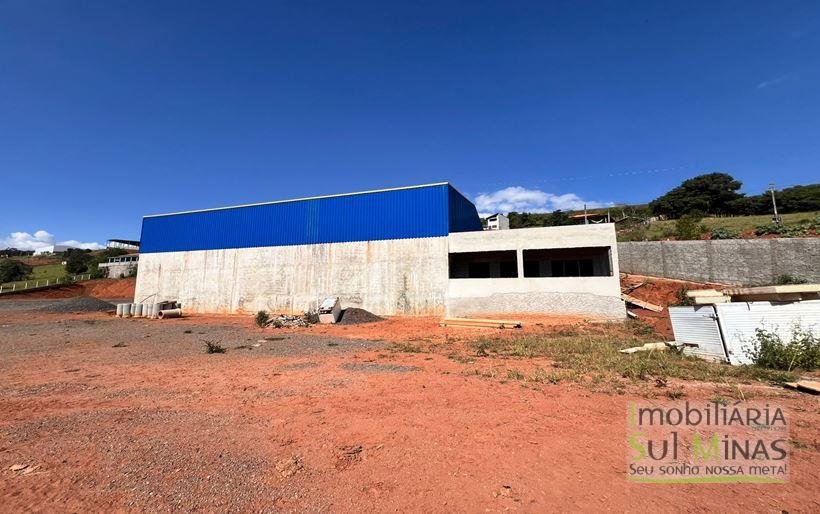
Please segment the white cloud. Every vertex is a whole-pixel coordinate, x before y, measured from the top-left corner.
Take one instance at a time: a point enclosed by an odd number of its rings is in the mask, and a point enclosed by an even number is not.
[[[82,242],[75,240],[67,240],[56,243],[58,244],[85,249],[96,250],[100,250],[106,247],[96,242]]]
[[[757,84],[756,89],[762,89],[779,83],[784,81],[790,77],[790,74],[786,74],[781,76],[780,76],[770,80],[763,81]]]
[[[65,245],[87,249],[96,250],[104,248],[104,246],[96,242],[83,242],[75,240],[70,240],[55,242],[54,235],[41,229],[36,231],[33,235],[27,232],[13,232],[6,238],[0,238],[0,249],[7,248],[16,248],[22,250],[33,250],[54,244]]]
[[[484,217],[497,212],[506,213],[512,211],[538,213],[551,212],[555,210],[583,210],[585,203],[588,208],[596,208],[614,205],[610,202],[590,201],[581,198],[573,193],[569,193],[558,195],[535,189],[528,189],[518,186],[512,186],[490,193],[482,193],[475,197],[475,204],[480,216]]]

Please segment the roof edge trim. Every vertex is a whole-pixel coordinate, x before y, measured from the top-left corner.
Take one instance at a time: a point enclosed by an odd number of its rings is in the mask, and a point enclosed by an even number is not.
[[[194,213],[215,211],[249,207],[295,202],[340,197],[404,190],[446,185],[450,185],[448,181],[416,185],[354,192],[315,196],[256,203],[236,205],[212,208],[191,210],[156,214],[144,215],[143,218],[159,217],[177,215]]]

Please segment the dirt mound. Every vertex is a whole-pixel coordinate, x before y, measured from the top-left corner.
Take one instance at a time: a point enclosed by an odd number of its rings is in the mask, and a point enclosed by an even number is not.
[[[122,279],[111,279],[95,281],[89,281],[84,294],[98,298],[115,299],[113,298],[134,299],[136,278],[124,278]]]
[[[58,301],[40,308],[39,311],[46,312],[66,313],[81,312],[107,312],[116,310],[115,305],[89,296],[80,296]]]
[[[348,308],[343,310],[341,317],[337,324],[345,325],[349,325],[375,322],[385,320],[383,318],[363,309],[357,308]]]
[[[622,291],[636,298],[664,307],[662,312],[657,313],[631,305],[627,305],[628,310],[636,314],[640,320],[652,326],[657,333],[672,338],[673,333],[667,307],[680,304],[679,295],[683,295],[681,289],[703,289],[712,288],[721,290],[727,286],[721,284],[701,283],[637,275],[621,274],[621,287]]]

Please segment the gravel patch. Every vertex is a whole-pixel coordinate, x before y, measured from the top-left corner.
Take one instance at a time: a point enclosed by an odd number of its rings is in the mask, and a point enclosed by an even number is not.
[[[340,366],[346,370],[367,373],[402,373],[419,371],[422,369],[415,366],[411,366],[390,364],[368,363],[345,363]]]
[[[72,313],[75,312],[111,312],[116,310],[116,306],[112,304],[99,299],[87,296],[81,296],[77,297],[71,298],[56,301],[40,307],[36,310],[43,312]]]

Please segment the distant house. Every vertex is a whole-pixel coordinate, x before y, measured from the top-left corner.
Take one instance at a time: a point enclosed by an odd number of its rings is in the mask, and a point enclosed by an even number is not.
[[[509,223],[509,218],[501,213],[496,213],[486,218],[486,230],[507,230],[510,228]]]
[[[65,252],[66,250],[77,247],[66,245],[51,245],[43,247],[34,250],[34,255],[38,255],[60,253]]]
[[[140,243],[139,241],[119,239],[109,239],[107,242],[107,248],[114,248],[126,250],[131,251],[138,251],[140,247]]]

